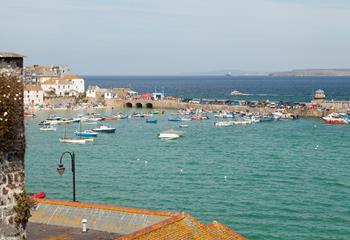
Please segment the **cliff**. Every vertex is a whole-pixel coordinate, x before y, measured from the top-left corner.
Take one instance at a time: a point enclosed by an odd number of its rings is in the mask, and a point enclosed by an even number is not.
[[[307,76],[313,77],[313,76],[317,77],[328,76],[350,76],[350,69],[299,69],[295,70],[282,72],[275,72],[270,74],[270,76],[296,76],[300,77]]]

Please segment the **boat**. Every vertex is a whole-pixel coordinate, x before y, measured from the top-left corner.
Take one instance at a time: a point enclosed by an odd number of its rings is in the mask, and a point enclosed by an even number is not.
[[[109,116],[104,118],[104,120],[116,120],[121,119],[117,116],[115,115],[113,116]]]
[[[54,127],[50,125],[45,125],[45,126],[40,128],[39,130],[42,131],[54,131],[58,130]]]
[[[349,121],[343,118],[338,114],[334,113],[332,113],[327,116],[322,118],[323,120],[326,124],[348,124],[349,122]]]
[[[78,139],[74,138],[67,138],[66,135],[66,128],[67,124],[65,124],[64,138],[63,136],[63,138],[59,138],[59,142],[61,143],[65,143],[80,144],[85,144],[86,142],[86,140],[81,138]]]
[[[232,96],[246,96],[250,94],[248,94],[242,93],[237,90],[233,90],[230,94]]]
[[[170,130],[165,131],[161,132],[158,136],[158,138],[163,139],[169,139],[167,140],[176,139],[182,137],[184,134],[184,132],[180,131]]]
[[[85,139],[81,139],[67,138],[61,138],[58,140],[62,143],[66,143],[79,144],[85,144],[86,142],[86,140]]]
[[[220,122],[214,122],[214,125],[218,127],[224,127],[233,126],[234,122],[233,124],[233,121],[222,121]]]
[[[191,121],[191,118],[189,118],[181,117],[180,120],[183,121]]]
[[[36,192],[38,193],[29,194],[30,197],[36,199],[44,199],[46,197],[46,193],[44,192]]]
[[[97,128],[92,129],[92,131],[96,132],[107,133],[114,133],[116,130],[116,128],[114,128],[102,125],[103,126],[101,126]]]
[[[173,117],[175,118],[169,118],[168,121],[177,122],[181,121],[181,118],[177,117]]]
[[[155,119],[146,119],[146,123],[151,123],[156,124],[157,122],[157,120]]]
[[[262,116],[264,117],[260,117],[260,122],[270,122],[274,120],[274,118],[272,117],[268,117],[264,116],[266,117]]]
[[[178,126],[180,127],[178,128],[188,128],[190,126],[186,124],[182,124]]]
[[[97,137],[98,133],[91,130],[87,130],[83,131],[75,131],[75,133],[77,136],[84,137]]]
[[[244,125],[251,124],[253,121],[249,119],[243,119],[241,120],[235,120],[231,122],[235,125]]]

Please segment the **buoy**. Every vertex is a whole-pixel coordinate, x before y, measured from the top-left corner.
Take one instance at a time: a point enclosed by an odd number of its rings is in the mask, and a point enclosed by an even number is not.
[[[137,162],[138,161],[141,159],[137,158]]]
[[[180,172],[183,173],[183,169],[180,169]]]
[[[225,181],[227,181],[227,176],[224,176]]]
[[[145,161],[145,165],[147,165],[148,161]]]

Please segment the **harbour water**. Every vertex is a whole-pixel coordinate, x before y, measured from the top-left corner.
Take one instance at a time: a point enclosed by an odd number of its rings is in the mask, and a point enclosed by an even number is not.
[[[160,131],[172,128],[177,130],[179,123],[166,121],[171,116],[168,110],[165,115],[154,115],[159,124],[146,124],[144,119],[132,119],[104,122],[117,128],[116,134],[100,134],[95,142],[82,145],[67,145],[58,143],[58,138],[63,135],[64,127],[59,125],[57,132],[40,132],[38,123],[46,118],[49,112],[38,112],[36,118],[26,120],[26,183],[28,192],[46,191],[48,198],[70,200],[72,195],[70,162],[65,158],[66,172],[61,178],[56,170],[62,151],[75,151],[77,159],[77,200],[84,201],[143,208],[180,211],[187,211],[207,223],[213,220],[220,221],[251,239],[350,239],[350,195],[349,126],[332,126],[323,124],[320,119],[305,119],[280,121],[222,128],[214,127],[214,119],[189,122],[190,127],[185,129],[186,135],[182,138],[170,141],[158,140],[157,135]],[[347,79],[337,78],[338,87],[328,86],[331,79],[310,80],[328,83],[323,88],[334,89],[335,98],[347,95],[349,90]],[[260,89],[255,90],[229,86],[228,91],[233,88],[251,93],[268,93],[263,83]],[[58,111],[49,113],[64,116],[76,116],[84,111]],[[206,89],[207,93],[192,91],[193,97],[201,96],[215,97],[215,90]],[[281,94],[297,96],[307,96],[304,82],[303,93],[290,91]],[[101,115],[110,115],[120,110],[100,110]],[[72,135],[78,124],[69,124],[68,131]],[[184,86],[177,82],[179,90],[173,90],[174,94],[187,86],[184,79]],[[139,91],[145,88],[138,86],[133,86]],[[149,82],[150,91],[155,86]],[[85,130],[93,127],[85,124]],[[269,93],[278,93],[276,88]],[[280,89],[289,89],[285,85]]]

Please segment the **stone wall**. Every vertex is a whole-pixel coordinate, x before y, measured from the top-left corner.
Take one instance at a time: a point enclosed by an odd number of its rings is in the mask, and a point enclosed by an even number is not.
[[[0,58],[0,74],[6,72],[15,72],[18,74],[22,74],[23,68],[23,58],[18,58],[13,57],[9,58]]]
[[[16,228],[14,207],[16,206],[14,194],[23,192],[25,187],[24,164],[25,140],[24,136],[23,111],[23,87],[21,77],[14,74],[10,76],[0,75],[0,239],[16,240],[21,239],[26,235],[24,229]]]

